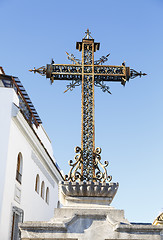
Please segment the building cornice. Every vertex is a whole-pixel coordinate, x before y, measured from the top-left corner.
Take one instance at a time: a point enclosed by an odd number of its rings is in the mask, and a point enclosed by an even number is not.
[[[5,75],[5,73],[2,67],[0,65],[0,71],[3,72],[1,73]]]

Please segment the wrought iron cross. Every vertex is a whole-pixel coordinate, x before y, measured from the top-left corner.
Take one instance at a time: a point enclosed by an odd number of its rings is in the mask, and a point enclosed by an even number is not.
[[[107,160],[102,165],[100,155],[101,151],[100,147],[95,149],[95,137],[94,114],[94,86],[100,87],[102,91],[110,93],[109,87],[105,85],[105,82],[119,82],[125,86],[126,81],[127,81],[138,76],[147,75],[144,73],[138,72],[125,66],[125,61],[119,66],[106,65],[102,65],[106,60],[107,62],[109,54],[107,56],[103,56],[98,60],[94,62],[94,54],[100,47],[100,43],[94,42],[94,40],[91,36],[89,30],[87,30],[86,34],[82,41],[76,43],[76,49],[82,52],[82,60],[76,59],[73,54],[70,55],[66,52],[68,59],[74,63],[72,64],[55,64],[53,59],[51,63],[37,69],[29,70],[46,76],[46,78],[50,78],[51,84],[56,80],[67,80],[72,82],[68,86],[66,91],[71,90],[76,86],[82,85],[81,129],[81,148],[76,146],[75,150],[76,152],[75,161],[74,164],[71,159],[69,163],[71,167],[69,174],[65,176],[65,180],[76,181],[76,180],[83,181],[96,181],[105,182],[106,180],[110,181],[112,177],[107,175],[106,167],[108,164]],[[100,169],[103,168],[103,171]]]

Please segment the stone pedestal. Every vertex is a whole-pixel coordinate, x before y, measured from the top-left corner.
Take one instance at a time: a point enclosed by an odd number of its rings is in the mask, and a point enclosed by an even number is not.
[[[110,205],[118,189],[119,184],[117,183],[113,183],[83,182],[79,183],[73,182],[75,183],[69,182],[62,182],[59,186],[59,198],[62,205],[64,206],[76,208],[83,208],[81,207],[94,208],[105,207]]]
[[[21,235],[22,240],[32,239],[43,240],[43,239],[50,240],[99,240],[116,240],[121,239],[125,240],[129,239],[140,240],[162,240],[161,235],[163,231],[163,227],[146,224],[131,224],[124,216],[124,211],[115,209],[109,205],[114,197],[118,188],[118,184],[116,183],[78,183],[72,183],[62,182],[60,185],[60,200],[63,207],[55,209],[54,217],[48,222],[26,222],[20,225]]]

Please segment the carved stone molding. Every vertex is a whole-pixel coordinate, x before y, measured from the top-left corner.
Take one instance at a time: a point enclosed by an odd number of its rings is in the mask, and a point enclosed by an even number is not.
[[[88,204],[90,205],[93,204],[109,206],[112,201],[118,189],[119,184],[117,183],[109,183],[89,182],[61,182],[59,186],[60,186],[60,200],[63,205],[74,205],[75,203],[76,207],[79,204]]]

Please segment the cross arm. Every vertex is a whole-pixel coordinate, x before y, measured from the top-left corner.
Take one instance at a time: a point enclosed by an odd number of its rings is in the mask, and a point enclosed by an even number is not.
[[[138,72],[136,70],[132,69],[129,68],[131,67],[126,67],[123,63],[121,66],[97,65],[94,66],[94,71],[95,81],[100,81],[117,82],[121,82],[121,84],[125,86],[126,81],[129,81],[129,79],[132,79],[138,76],[146,75],[147,74],[140,72],[142,71]]]
[[[84,74],[89,75],[95,74],[94,75],[95,82],[96,81],[121,82],[122,85],[125,85],[126,81],[129,81],[129,79],[132,79],[138,76],[142,76],[147,74],[141,72],[137,72],[135,69],[130,69],[130,67],[126,67],[124,63],[123,64],[119,66],[111,65],[85,65],[84,68]],[[37,69],[29,70],[30,71],[36,73],[36,72],[44,76],[46,76],[46,78],[50,78],[52,84],[54,80],[70,80],[81,81],[82,79],[82,65],[78,64],[55,64],[51,63],[53,64],[47,64],[46,67],[44,66]]]
[[[42,75],[42,76],[46,76],[46,78],[50,78],[52,84],[54,81],[55,80],[82,80],[82,65],[66,64],[47,64],[46,67],[44,66],[40,68],[36,69],[35,68],[28,71],[30,71],[36,73],[36,72]]]

